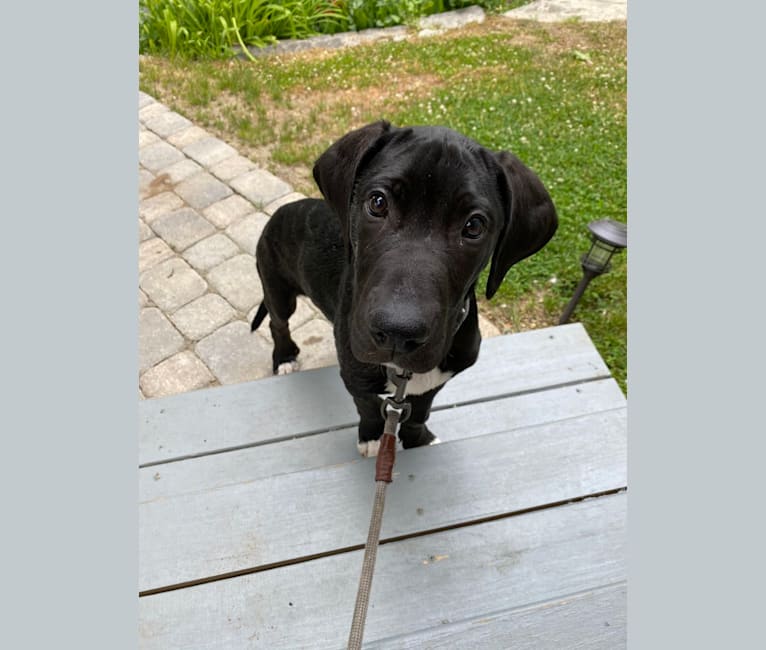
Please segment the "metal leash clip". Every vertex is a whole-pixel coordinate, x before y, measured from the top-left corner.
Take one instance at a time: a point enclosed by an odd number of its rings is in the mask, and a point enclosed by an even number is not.
[[[381,405],[381,416],[386,419],[390,410],[398,411],[399,417],[399,424],[404,422],[411,416],[411,404],[404,400],[406,387],[408,381],[412,376],[412,372],[404,370],[401,375],[391,368],[387,368],[387,375],[388,379],[396,388],[394,396],[385,398]]]

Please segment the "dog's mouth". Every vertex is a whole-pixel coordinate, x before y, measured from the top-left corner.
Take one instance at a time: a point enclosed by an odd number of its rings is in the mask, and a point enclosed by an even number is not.
[[[388,361],[382,363],[382,365],[391,366],[414,373],[424,373],[428,372],[438,365],[441,360],[441,355],[431,355],[423,357],[419,357],[405,354],[401,355],[393,353]]]
[[[419,351],[415,353],[401,353],[395,349],[387,350],[382,350],[373,346],[360,350],[356,349],[352,341],[352,351],[357,359],[364,363],[382,365],[416,373],[426,373],[438,365],[442,358],[442,354]]]

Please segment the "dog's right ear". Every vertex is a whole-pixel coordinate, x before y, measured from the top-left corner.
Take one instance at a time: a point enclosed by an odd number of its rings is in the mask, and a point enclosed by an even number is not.
[[[318,158],[313,169],[314,178],[323,195],[340,219],[343,227],[344,239],[348,239],[348,215],[355,179],[363,164],[368,160],[382,147],[386,140],[385,136],[393,129],[388,121],[379,121],[350,132],[337,141]]]
[[[539,178],[514,155],[508,152],[501,152],[494,155],[502,170],[501,185],[505,199],[508,204],[505,224],[493,255],[486,287],[486,298],[491,299],[496,292],[511,266],[541,249],[553,236],[557,228],[558,222],[556,210],[550,195]]]

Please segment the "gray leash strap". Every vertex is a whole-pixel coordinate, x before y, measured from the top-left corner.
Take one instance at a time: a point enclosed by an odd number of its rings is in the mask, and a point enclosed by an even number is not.
[[[385,501],[385,493],[387,484],[383,481],[377,481],[370,526],[366,543],[363,563],[348,644],[348,650],[357,650],[361,649],[375,563]]]
[[[348,650],[360,650],[362,643],[380,535],[385,499],[386,486],[392,481],[393,466],[395,461],[396,431],[401,416],[403,422],[409,415],[409,405],[403,401],[409,373],[401,376],[390,373],[389,377],[396,385],[396,395],[384,401],[385,421],[384,432],[380,439],[380,447],[376,461],[376,487],[369,530],[366,544],[362,568],[348,644]]]

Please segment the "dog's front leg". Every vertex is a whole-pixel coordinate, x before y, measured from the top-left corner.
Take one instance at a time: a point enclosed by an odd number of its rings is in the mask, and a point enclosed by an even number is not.
[[[409,395],[405,398],[411,405],[412,409],[410,417],[399,428],[399,438],[404,449],[438,443],[439,439],[429,430],[425,423],[429,417],[433,400],[435,396],[443,386],[443,385],[419,395]]]
[[[369,457],[377,456],[379,445],[379,438],[383,435],[384,421],[381,414],[381,408],[382,400],[378,397],[374,395],[367,395],[362,397],[358,396],[353,397],[360,419],[358,431],[358,448],[361,455]]]

